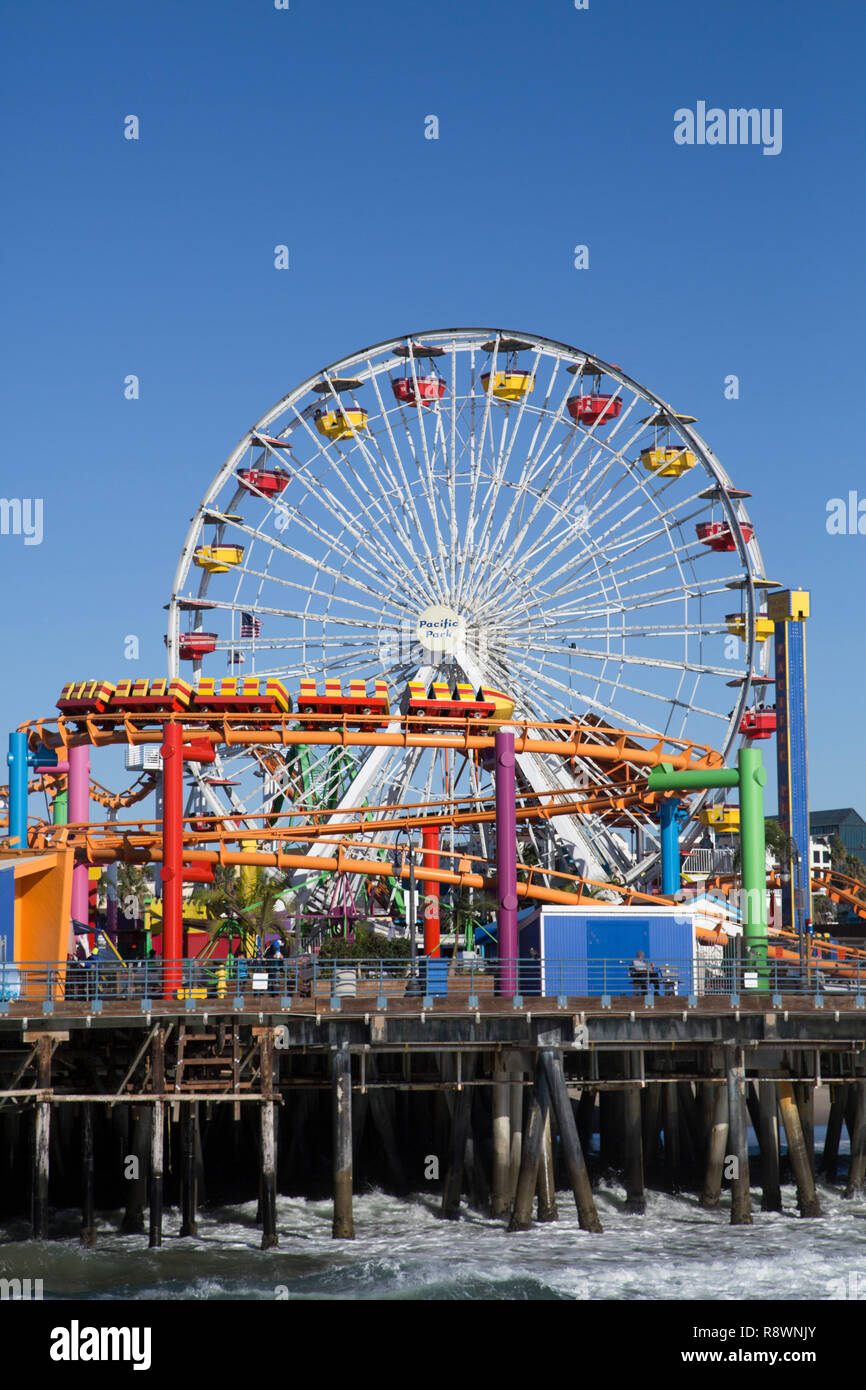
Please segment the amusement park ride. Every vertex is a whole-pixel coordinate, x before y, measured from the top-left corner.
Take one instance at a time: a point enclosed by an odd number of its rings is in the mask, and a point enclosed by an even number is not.
[[[165,958],[180,956],[183,881],[209,877],[216,864],[260,866],[290,872],[299,902],[325,912],[339,881],[359,901],[370,882],[406,881],[412,869],[394,847],[406,832],[419,838],[426,954],[439,954],[438,885],[494,888],[518,823],[532,852],[516,869],[516,897],[499,892],[500,943],[517,945],[516,901],[670,903],[680,888],[680,859],[707,830],[745,833],[738,818],[751,816],[751,871],[764,899],[763,804],[748,813],[743,778],[763,787],[760,741],[778,738],[780,815],[802,864],[809,866],[803,629],[809,596],[768,579],[745,499],[686,416],[616,367],[580,350],[536,336],[458,328],[384,342],[318,371],[269,410],[214,474],[182,545],[168,610],[168,674],[157,679],[69,681],[60,692],[57,718],[32,720],[10,737],[9,827],[2,867],[15,869],[15,914],[0,901],[0,936],[8,959],[66,959],[70,919],[87,923],[87,866],[127,862],[162,866]],[[90,751],[106,744],[160,745],[164,770],[115,798],[90,783]],[[805,890],[786,896],[785,936],[768,946],[765,905],[746,909],[745,936],[765,963],[768,949],[797,960],[796,939],[811,927],[807,867]],[[161,786],[163,821],[120,822],[115,813]],[[53,821],[28,819],[28,780],[55,792]],[[33,887],[29,864],[42,857],[55,893]],[[866,916],[858,884],[834,889]],[[92,798],[111,808],[111,821],[90,823]],[[717,798],[739,785],[740,808]],[[50,899],[52,952],[43,927]]]

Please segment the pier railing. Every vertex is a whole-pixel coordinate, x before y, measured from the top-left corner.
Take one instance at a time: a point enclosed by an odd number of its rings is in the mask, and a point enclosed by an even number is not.
[[[678,998],[690,1004],[708,996],[722,996],[735,1005],[741,995],[808,996],[822,1001],[824,996],[853,996],[856,1007],[863,1007],[866,973],[859,962],[833,968],[771,960],[759,973],[735,960],[669,959],[647,965],[623,957],[547,960],[527,956],[511,961],[473,957],[419,958],[415,964],[404,958],[340,959],[309,955],[290,959],[164,960],[160,957],[124,962],[95,956],[86,961],[0,963],[0,1013],[17,1003],[50,1009],[55,1003],[88,1002],[97,1012],[105,1001],[141,1000],[144,1007],[166,998],[195,1005],[208,1000],[241,1009],[267,999],[269,1008],[291,1008],[294,1000],[323,999],[339,1007],[343,1000],[366,998],[381,1006],[391,999],[408,998],[426,1002],[444,999],[478,1008],[483,999],[503,995],[502,980],[517,978],[515,1000],[597,998],[604,1004],[627,998],[652,1006],[656,1000]]]

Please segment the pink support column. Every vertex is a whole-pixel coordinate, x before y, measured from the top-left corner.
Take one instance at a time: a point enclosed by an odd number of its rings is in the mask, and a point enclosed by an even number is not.
[[[498,924],[498,953],[501,964],[499,992],[505,996],[517,994],[517,964],[518,950],[516,851],[516,793],[514,735],[513,730],[498,729],[495,734],[495,787],[496,813]]]
[[[68,823],[88,825],[90,816],[90,748],[87,744],[70,747],[68,757]],[[74,864],[72,879],[71,914],[73,919],[83,922],[89,922],[89,903],[88,864],[84,862]],[[74,933],[70,927],[70,949],[74,949],[75,942]]]
[[[422,880],[422,893],[424,905],[424,948],[425,956],[438,959],[441,955],[440,942],[440,883],[435,880]],[[424,851],[424,868],[438,870],[440,833],[439,827],[423,829],[422,840]]]

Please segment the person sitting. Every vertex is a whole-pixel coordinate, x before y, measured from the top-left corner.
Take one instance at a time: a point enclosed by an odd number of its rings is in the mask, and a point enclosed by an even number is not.
[[[638,950],[629,970],[629,974],[634,986],[634,993],[638,995],[646,993],[649,974],[649,965],[642,950]]]

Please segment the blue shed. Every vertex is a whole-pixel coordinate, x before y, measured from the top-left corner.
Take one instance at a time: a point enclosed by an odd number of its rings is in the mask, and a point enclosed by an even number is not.
[[[669,993],[688,994],[694,990],[696,958],[695,912],[682,907],[672,908],[659,907],[631,908],[602,904],[594,908],[542,907],[528,917],[520,932],[521,992],[529,994],[585,996],[633,994],[635,986],[629,968],[639,950],[655,966]]]

